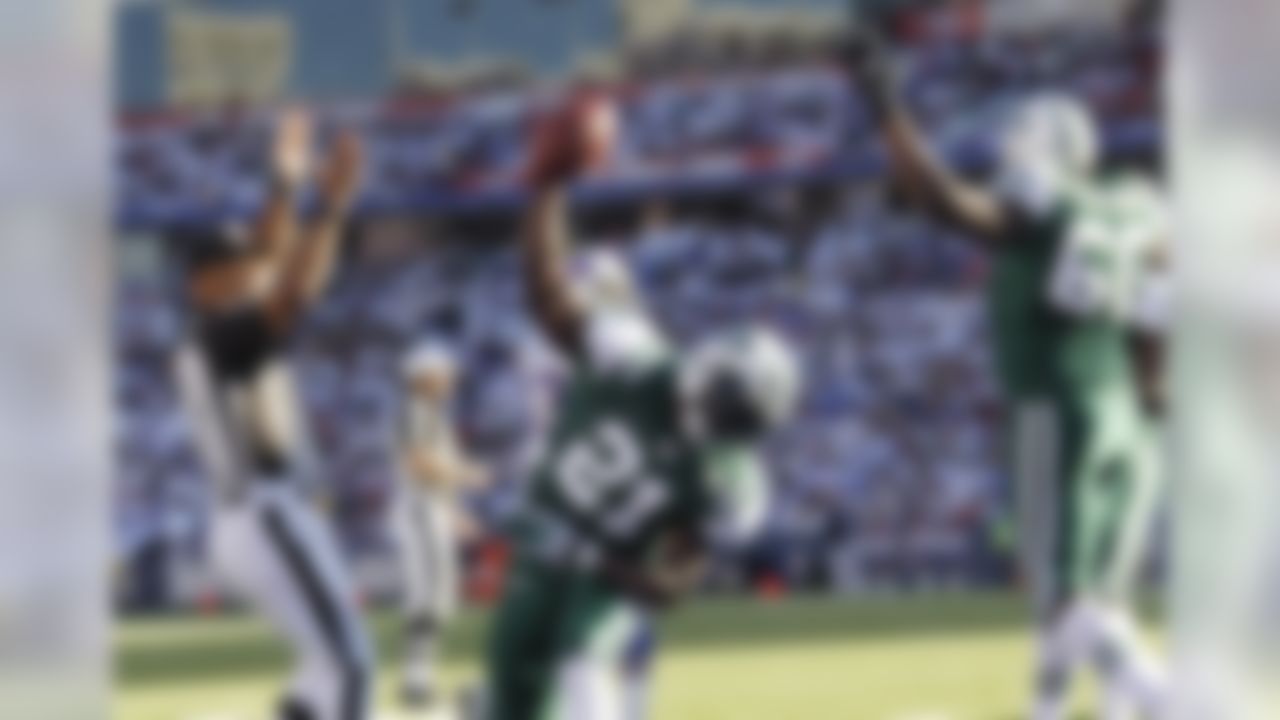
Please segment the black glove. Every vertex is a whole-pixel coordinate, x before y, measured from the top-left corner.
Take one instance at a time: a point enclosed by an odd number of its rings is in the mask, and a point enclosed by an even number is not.
[[[864,96],[874,121],[878,123],[883,121],[897,101],[897,81],[882,38],[863,22],[852,24],[841,43],[839,50],[841,60],[850,77]]]

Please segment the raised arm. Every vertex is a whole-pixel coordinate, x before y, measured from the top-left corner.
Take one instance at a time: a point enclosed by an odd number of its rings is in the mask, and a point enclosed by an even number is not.
[[[550,184],[533,189],[521,232],[521,243],[523,255],[523,271],[526,300],[543,332],[565,353],[577,356],[584,348],[584,313],[574,292],[569,271],[569,246],[566,191],[560,184]]]
[[[281,113],[273,128],[270,146],[270,181],[266,200],[249,227],[246,251],[233,262],[223,263],[204,269],[193,278],[196,298],[220,298],[229,296],[261,298],[263,291],[277,286],[297,241],[298,231],[295,206],[297,191],[310,172],[311,119],[302,109],[290,108]]]
[[[583,95],[572,99],[556,112],[544,118],[535,132],[526,179],[531,194],[521,230],[524,282],[527,301],[543,331],[562,351],[574,356],[581,355],[585,346],[584,311],[574,290],[569,268],[571,254],[567,186],[571,180],[602,162],[611,149],[616,128],[612,107],[599,95]]]
[[[268,312],[278,327],[288,327],[325,290],[331,277],[352,202],[358,187],[363,156],[359,141],[353,132],[344,131],[335,140],[321,169],[318,185],[319,207],[316,215],[303,224],[288,254],[282,259],[279,277],[267,301]]]
[[[254,260],[279,271],[285,265],[297,239],[296,193],[311,171],[312,120],[307,112],[299,108],[288,108],[282,112],[275,126],[270,149],[270,186],[267,201],[251,229],[254,234]]]
[[[885,142],[892,177],[904,186],[911,197],[945,220],[980,238],[990,241],[1003,237],[1010,221],[1006,207],[993,192],[959,176],[930,146],[923,131],[917,125],[901,98],[879,38],[864,28],[856,26],[850,33],[842,50],[847,71],[865,99],[875,123]]]

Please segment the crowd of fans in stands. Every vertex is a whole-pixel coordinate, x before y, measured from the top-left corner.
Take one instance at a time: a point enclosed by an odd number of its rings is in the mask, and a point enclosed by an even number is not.
[[[845,80],[831,63],[812,61],[797,65],[707,70],[680,67],[614,88],[624,120],[621,147],[603,184],[619,186],[677,181],[734,179],[749,171],[827,171],[843,168],[865,148],[869,128],[861,103],[847,92]],[[1012,98],[1045,86],[1082,96],[1107,120],[1150,119],[1154,106],[1154,43],[1146,35],[1060,32],[1041,40],[993,38],[977,42],[924,44],[903,53],[906,87],[921,116],[943,142],[963,143],[993,120]],[[532,90],[504,88],[457,98],[395,96],[386,101],[328,107],[323,114],[329,122],[360,126],[371,153],[364,204],[369,208],[437,207],[497,195],[514,188],[523,159],[525,129],[546,95]],[[206,114],[137,116],[123,121],[118,167],[121,215],[129,223],[145,224],[188,214],[236,211],[251,206],[262,190],[262,159],[269,114],[241,109]]]

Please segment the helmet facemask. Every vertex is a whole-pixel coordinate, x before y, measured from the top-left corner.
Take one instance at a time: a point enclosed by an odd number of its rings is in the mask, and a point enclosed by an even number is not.
[[[796,403],[799,381],[794,359],[789,349],[775,334],[761,328],[751,328],[718,334],[700,343],[682,359],[679,372],[680,415],[683,432],[697,443],[750,444],[761,439],[791,416]]]
[[[1013,113],[1001,138],[998,154],[997,191],[1019,209],[1035,214],[1043,213],[1063,198],[1069,190],[1093,174],[1100,160],[1100,142],[1095,124],[1087,107],[1073,98],[1055,95],[1044,95],[1025,101]]]

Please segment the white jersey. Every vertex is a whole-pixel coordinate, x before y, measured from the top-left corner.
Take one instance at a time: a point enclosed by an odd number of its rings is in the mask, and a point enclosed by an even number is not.
[[[457,604],[458,588],[454,484],[457,478],[424,478],[417,475],[410,463],[411,452],[425,451],[449,464],[459,456],[459,446],[449,412],[443,404],[411,396],[405,404],[400,431],[400,484],[391,515],[392,529],[397,539],[402,569],[402,605],[407,618],[428,617],[437,622],[451,617]]]
[[[450,461],[459,457],[460,452],[452,417],[444,405],[413,396],[406,401],[402,415],[399,432],[400,468],[402,479],[407,487],[442,492],[450,489],[455,478],[419,478],[408,460],[413,452],[423,451]]]

